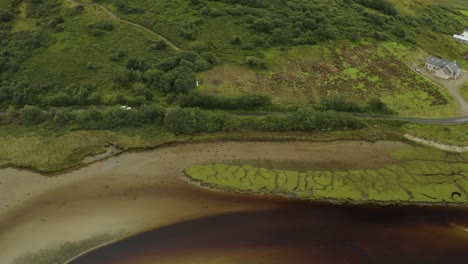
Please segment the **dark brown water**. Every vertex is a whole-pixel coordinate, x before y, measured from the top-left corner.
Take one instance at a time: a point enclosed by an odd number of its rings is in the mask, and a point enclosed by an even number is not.
[[[213,216],[174,224],[146,232],[91,252],[82,256],[71,263],[76,264],[100,264],[181,263],[468,263],[468,209],[452,208],[375,207],[338,206],[295,202],[276,210],[237,213]]]

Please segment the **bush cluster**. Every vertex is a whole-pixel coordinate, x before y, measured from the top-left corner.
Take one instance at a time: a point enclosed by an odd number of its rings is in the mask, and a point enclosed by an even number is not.
[[[279,114],[262,117],[252,117],[231,115],[224,112],[220,112],[204,111],[197,108],[179,108],[168,111],[164,119],[164,123],[168,130],[175,134],[194,134],[204,132],[231,131],[249,130],[270,131],[282,132],[289,131],[306,131],[358,129],[367,126],[364,121],[355,117],[348,113],[339,113],[335,111],[318,111],[310,107],[300,107],[294,114]]]
[[[165,113],[164,109],[157,105],[153,104],[149,105],[144,105],[138,108],[126,109],[116,106],[103,109],[99,109],[93,106],[86,109],[56,108],[52,108],[49,110],[43,110],[36,106],[31,106],[27,105],[18,111],[8,111],[6,119],[12,121],[19,117],[19,123],[25,126],[29,126],[38,124],[49,121],[56,125],[65,126],[69,125],[81,129],[104,130],[123,127],[134,127],[149,123],[161,124]]]
[[[257,110],[272,105],[271,96],[264,94],[248,94],[236,97],[230,97],[210,94],[197,91],[194,91],[188,94],[180,96],[179,100],[181,107],[197,107],[205,109],[235,110]]]

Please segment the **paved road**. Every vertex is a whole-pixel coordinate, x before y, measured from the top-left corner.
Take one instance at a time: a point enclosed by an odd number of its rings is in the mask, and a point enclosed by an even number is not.
[[[404,121],[423,124],[450,125],[457,124],[468,124],[468,116],[457,117],[451,118],[429,118],[409,117],[393,116],[371,115],[358,114],[354,115],[360,118],[367,119],[395,120]],[[231,111],[230,114],[241,116],[249,116],[258,117],[267,116],[275,114],[282,114],[286,115],[291,113],[285,112],[247,112]],[[6,115],[6,110],[0,110],[0,115]]]
[[[146,27],[136,23],[123,19],[119,17],[109,9],[106,7],[102,5],[95,3],[89,5],[94,5],[98,7],[108,14],[110,18],[122,23],[138,28],[165,41],[169,46],[178,51],[182,50],[169,40],[163,36]],[[64,0],[74,5],[81,5],[85,6],[85,4],[75,0]]]
[[[395,120],[404,121],[423,124],[437,124],[441,125],[445,124],[449,125],[450,124],[463,124],[468,123],[468,116],[464,116],[451,118],[428,118],[410,117],[392,116],[374,115],[356,114],[355,116],[365,119],[374,119],[391,120]],[[271,115],[274,114],[279,114],[275,112],[242,112],[232,111],[231,114],[242,116],[258,116],[258,117]],[[285,114],[290,114],[288,113],[282,113]]]
[[[373,119],[394,120],[404,121],[423,124],[435,124],[442,125],[447,124],[445,125],[456,124],[464,124],[468,123],[468,116],[457,117],[451,118],[425,118],[411,117],[389,116],[367,115],[355,115],[361,118],[368,119]]]

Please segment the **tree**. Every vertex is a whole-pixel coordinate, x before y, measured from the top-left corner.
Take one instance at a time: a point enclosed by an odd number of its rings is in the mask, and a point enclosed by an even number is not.
[[[194,134],[198,132],[202,131],[206,121],[206,118],[201,110],[196,108],[184,108],[182,109],[174,109],[167,112],[164,121],[165,126],[173,133],[177,135],[180,134]]]
[[[46,120],[45,119],[46,115],[43,112],[39,107],[35,106],[26,105],[21,111],[20,114],[21,124],[26,125],[24,126],[29,126],[41,123]]]
[[[179,73],[175,79],[173,85],[173,91],[178,92],[176,93],[181,93],[185,94],[194,89],[196,85],[196,80],[195,76],[192,71],[188,68],[185,67],[181,69]]]
[[[272,32],[271,39],[273,42],[274,43],[284,45],[289,44],[289,43],[291,40],[291,33],[288,31],[284,31],[283,29],[279,28],[275,28]]]

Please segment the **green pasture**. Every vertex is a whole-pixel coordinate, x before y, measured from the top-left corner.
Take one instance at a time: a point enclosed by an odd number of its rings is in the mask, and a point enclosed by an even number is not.
[[[349,201],[358,203],[391,202],[430,203],[468,203],[467,193],[464,188],[468,183],[468,155],[448,154],[444,152],[413,148],[394,155],[400,159],[400,164],[387,165],[379,169],[332,171],[307,171],[303,172],[277,169],[272,169],[259,168],[247,165],[239,166],[219,164],[205,165],[196,165],[185,170],[186,175],[195,181],[213,188],[242,192],[282,194],[301,199]]]

